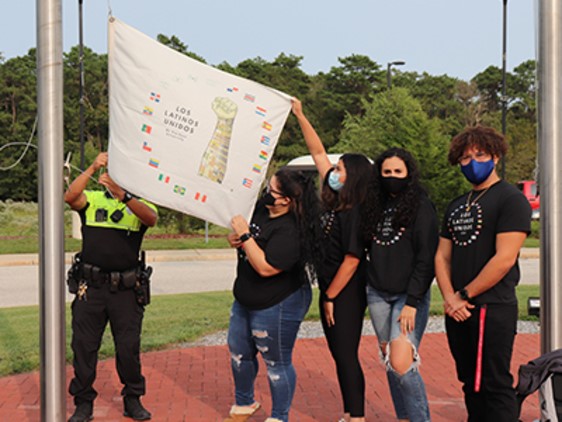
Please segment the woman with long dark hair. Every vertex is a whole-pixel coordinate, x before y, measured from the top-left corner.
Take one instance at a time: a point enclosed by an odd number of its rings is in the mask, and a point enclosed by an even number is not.
[[[434,257],[438,240],[438,223],[434,207],[420,184],[418,166],[409,151],[399,148],[390,148],[377,157],[374,166],[375,177],[373,189],[374,199],[369,201],[363,218],[364,230],[371,238],[367,276],[367,299],[372,322],[386,366],[387,376],[396,413],[398,420],[429,421],[430,416],[424,383],[418,371],[419,361],[418,348],[428,320],[430,295],[429,287],[434,277]]]
[[[320,308],[322,323],[330,351],[336,364],[337,374],[343,401],[344,417],[340,420],[357,422],[364,421],[364,402],[365,384],[363,372],[358,357],[358,351],[366,305],[365,280],[360,269],[361,264],[365,259],[365,244],[360,229],[361,207],[368,197],[369,180],[372,176],[372,167],[368,159],[360,154],[343,154],[334,168],[331,164],[321,140],[304,114],[300,100],[293,99],[293,112],[297,118],[303,133],[305,140],[322,180],[323,220],[325,256],[318,273],[319,285],[321,293]]]
[[[282,169],[270,178],[265,194],[257,204],[250,224],[241,216],[234,216],[231,222],[233,231],[228,236],[229,245],[238,248],[238,267],[233,291],[235,299],[232,308],[228,336],[228,342],[235,388],[235,402],[225,422],[243,422],[256,412],[260,406],[254,399],[254,383],[258,370],[257,352],[261,354],[266,364],[272,400],[272,410],[267,422],[287,422],[296,383],[296,374],[292,362],[292,354],[298,330],[311,302],[311,287],[305,275],[305,266],[318,263],[320,254],[319,202],[314,183],[300,172]]]

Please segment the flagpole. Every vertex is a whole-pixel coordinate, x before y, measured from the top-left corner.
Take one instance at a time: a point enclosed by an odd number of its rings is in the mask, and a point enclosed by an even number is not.
[[[39,257],[40,327],[40,368],[41,422],[58,422],[66,420],[65,369],[65,355],[66,349],[65,322],[64,267],[63,184],[62,176],[63,162],[63,83],[62,26],[62,0],[36,0],[37,32],[37,100],[39,121],[38,132],[39,156],[39,235],[40,241]]]
[[[539,4],[539,47],[537,75],[538,79],[538,129],[541,198],[541,237],[540,281],[541,305],[540,309],[541,331],[541,352],[545,353],[562,348],[562,234],[560,230],[562,226],[562,175],[559,170],[562,159],[562,89],[562,6],[559,0],[541,0]]]

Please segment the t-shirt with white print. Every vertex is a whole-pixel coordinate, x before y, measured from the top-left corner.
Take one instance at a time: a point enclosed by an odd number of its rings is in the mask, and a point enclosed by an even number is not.
[[[452,283],[455,291],[462,289],[476,277],[496,252],[496,236],[501,233],[516,232],[530,233],[531,208],[527,200],[517,188],[504,181],[498,181],[487,190],[473,191],[455,199],[449,205],[444,218],[441,232],[441,236],[452,241],[452,250],[451,271]],[[516,304],[515,288],[520,279],[520,268],[517,260],[501,281],[488,290],[473,299],[476,304],[498,303],[507,304]]]

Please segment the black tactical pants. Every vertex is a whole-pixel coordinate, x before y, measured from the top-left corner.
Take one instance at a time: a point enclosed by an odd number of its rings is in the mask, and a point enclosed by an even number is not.
[[[72,304],[72,341],[71,345],[74,355],[73,363],[75,375],[70,384],[69,391],[74,397],[75,404],[94,400],[98,394],[93,387],[96,374],[96,369],[100,345],[108,320],[113,335],[116,354],[116,366],[120,381],[125,385],[120,394],[125,395],[141,396],[145,394],[145,380],[141,373],[140,352],[140,338],[144,309],[137,304],[135,294],[132,289],[122,290],[112,293],[107,284],[98,288],[88,287],[86,294],[86,300],[80,300],[77,295]]]

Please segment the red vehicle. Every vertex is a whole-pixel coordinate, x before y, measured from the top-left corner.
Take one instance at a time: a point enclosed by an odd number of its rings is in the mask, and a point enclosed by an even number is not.
[[[532,219],[538,219],[540,215],[540,195],[538,191],[538,187],[536,182],[531,180],[525,180],[517,183],[517,186],[525,196],[528,200],[531,206],[532,210]]]

